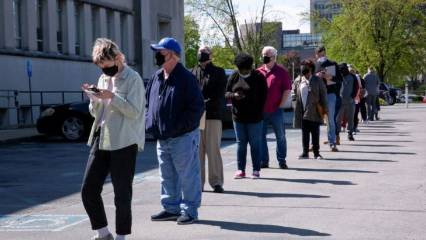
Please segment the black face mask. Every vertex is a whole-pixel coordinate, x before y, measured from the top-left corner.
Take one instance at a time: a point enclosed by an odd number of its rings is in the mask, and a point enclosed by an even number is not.
[[[271,61],[271,57],[265,56],[263,56],[263,63],[266,64],[270,63]]]
[[[202,53],[198,54],[197,59],[198,57],[198,62],[202,63],[207,61],[210,60],[210,55],[204,52],[200,52]]]
[[[156,61],[156,65],[160,67],[165,63],[165,56],[161,54],[162,53],[158,51],[157,53],[156,51],[155,57]]]
[[[103,73],[111,77],[115,76],[117,74],[118,70],[118,66],[117,65],[113,65],[115,66],[102,68]]]

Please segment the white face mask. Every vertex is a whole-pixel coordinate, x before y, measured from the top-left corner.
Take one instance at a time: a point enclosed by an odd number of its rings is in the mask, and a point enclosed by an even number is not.
[[[320,62],[324,62],[328,59],[325,57],[321,57],[317,60]]]
[[[250,77],[251,74],[250,73],[245,75],[239,74],[241,78],[247,79],[246,78]]]

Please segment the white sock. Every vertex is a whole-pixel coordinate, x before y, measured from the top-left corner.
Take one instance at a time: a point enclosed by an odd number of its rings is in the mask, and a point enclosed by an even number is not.
[[[105,227],[103,228],[95,230],[98,232],[98,237],[101,238],[105,237],[110,234],[110,232],[108,228],[109,227]]]
[[[116,240],[125,240],[125,235],[117,235],[115,239]]]

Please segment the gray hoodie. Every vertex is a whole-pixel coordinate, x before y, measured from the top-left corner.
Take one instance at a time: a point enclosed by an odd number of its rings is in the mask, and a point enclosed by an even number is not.
[[[378,95],[378,91],[379,79],[377,75],[373,72],[369,72],[364,76],[365,84],[365,88],[368,94],[369,95],[376,96]]]

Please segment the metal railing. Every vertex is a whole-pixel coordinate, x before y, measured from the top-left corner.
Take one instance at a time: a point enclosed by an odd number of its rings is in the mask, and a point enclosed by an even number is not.
[[[72,102],[83,101],[87,99],[83,91],[31,91],[5,90],[0,90],[0,109],[2,109],[11,112],[9,111],[16,110],[16,122],[18,127],[23,127],[29,125],[33,125],[35,122],[35,117],[39,117],[33,115],[34,107],[38,108],[38,112],[42,111],[44,107],[54,105],[58,105]],[[21,116],[24,110],[29,111],[31,119],[29,124],[27,125],[28,119],[24,119],[25,117]],[[0,126],[1,128],[6,128],[9,126]]]

